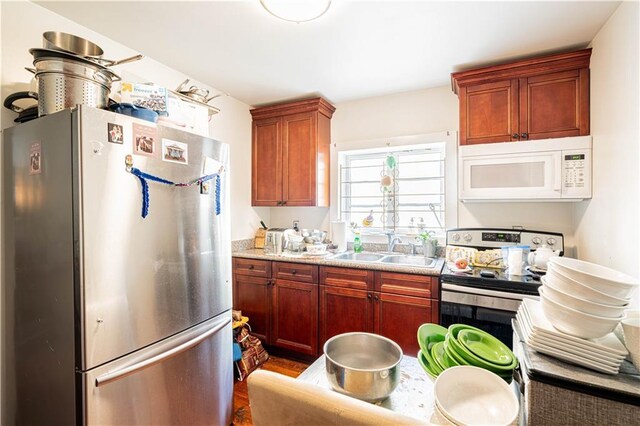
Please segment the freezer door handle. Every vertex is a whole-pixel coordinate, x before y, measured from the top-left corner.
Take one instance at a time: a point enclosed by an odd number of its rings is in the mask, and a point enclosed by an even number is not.
[[[231,318],[226,318],[224,321],[190,340],[179,345],[169,350],[132,365],[126,367],[115,371],[104,374],[96,378],[95,383],[96,387],[102,386],[137,372],[145,368],[163,361],[195,346],[221,330],[226,326],[231,323]]]

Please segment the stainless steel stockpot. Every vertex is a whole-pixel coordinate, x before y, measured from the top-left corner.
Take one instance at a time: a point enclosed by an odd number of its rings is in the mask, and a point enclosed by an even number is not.
[[[403,356],[402,350],[398,344],[391,340],[379,335],[361,332],[354,332],[337,335],[331,338],[324,344],[324,352],[326,359],[326,368],[328,381],[336,391],[369,402],[374,402],[382,400],[389,396],[400,382],[400,362]]]

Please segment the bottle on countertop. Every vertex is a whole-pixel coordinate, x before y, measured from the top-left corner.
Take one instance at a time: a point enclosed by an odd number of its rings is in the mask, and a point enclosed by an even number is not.
[[[361,241],[359,232],[356,232],[355,235],[353,245],[353,250],[355,253],[359,253],[363,251],[362,243]]]

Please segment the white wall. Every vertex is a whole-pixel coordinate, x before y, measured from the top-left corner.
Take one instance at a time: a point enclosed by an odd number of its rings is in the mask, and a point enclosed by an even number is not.
[[[458,99],[449,86],[435,88],[341,103],[336,105],[336,111],[332,120],[332,140],[337,146],[352,145],[360,141],[369,140],[379,145],[384,144],[385,139],[408,135],[429,134],[448,131],[456,131],[459,127]],[[465,227],[484,226],[509,227],[517,225],[536,230],[562,232],[565,236],[568,255],[573,253],[573,206],[568,203],[488,203],[468,204],[458,203],[457,226]],[[271,208],[271,221],[274,226],[291,226],[292,219],[300,219],[302,227],[321,227],[329,230],[329,222],[335,214],[324,208]],[[337,179],[332,179],[332,200],[337,190]],[[456,175],[455,163],[447,166],[447,171]],[[456,223],[449,223],[446,227],[453,227]],[[449,149],[448,155],[456,150]],[[332,144],[332,151],[337,148]]]
[[[116,59],[127,57],[138,53],[128,48],[33,3],[19,1],[17,2],[0,2],[2,9],[1,63],[3,68],[1,97],[3,99],[9,94],[19,90],[28,90],[31,76],[23,67],[32,65],[33,58],[28,52],[29,48],[42,46],[42,32],[50,30],[68,32],[88,39],[100,45],[105,50],[105,57]],[[231,162],[229,172],[231,188],[232,239],[252,238],[261,218],[269,222],[269,209],[253,209],[250,204],[250,186],[251,118],[249,112],[249,106],[231,97],[223,96],[211,102],[222,111],[211,119],[210,137],[229,143],[231,148]],[[187,77],[179,71],[168,67],[150,58],[146,58],[141,61],[114,67],[117,72],[128,76],[132,75],[139,76],[145,81],[152,81],[162,86],[174,88]],[[14,113],[3,108],[0,114],[2,129],[13,125]],[[208,87],[212,93],[220,92],[214,88]]]
[[[383,147],[385,138],[444,132],[457,129],[458,114],[457,109],[457,98],[447,86],[437,88],[396,94],[340,103],[336,104],[336,110],[331,121],[332,157],[331,204],[336,206],[337,182],[337,157],[336,150],[362,145],[362,141],[373,141]],[[318,228],[329,230],[329,222],[337,218],[337,210],[330,212],[329,208],[298,207],[300,208],[286,207],[284,208],[271,208],[271,219],[273,226],[291,226],[292,219],[299,219],[303,228]]]
[[[638,2],[623,2],[592,41],[591,76],[591,133],[593,137],[593,199],[575,206],[576,238],[579,258],[603,264],[636,277],[640,277],[640,134],[639,83],[640,79],[639,58],[640,47],[639,16],[640,8]]]

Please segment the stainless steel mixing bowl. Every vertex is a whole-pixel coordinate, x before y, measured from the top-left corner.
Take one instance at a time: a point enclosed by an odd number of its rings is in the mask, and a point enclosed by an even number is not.
[[[399,345],[391,340],[376,334],[356,332],[337,335],[331,338],[324,344],[324,353],[326,357],[326,368],[328,381],[336,391],[365,401],[374,402],[382,400],[389,396],[400,382],[400,363],[403,353]]]

